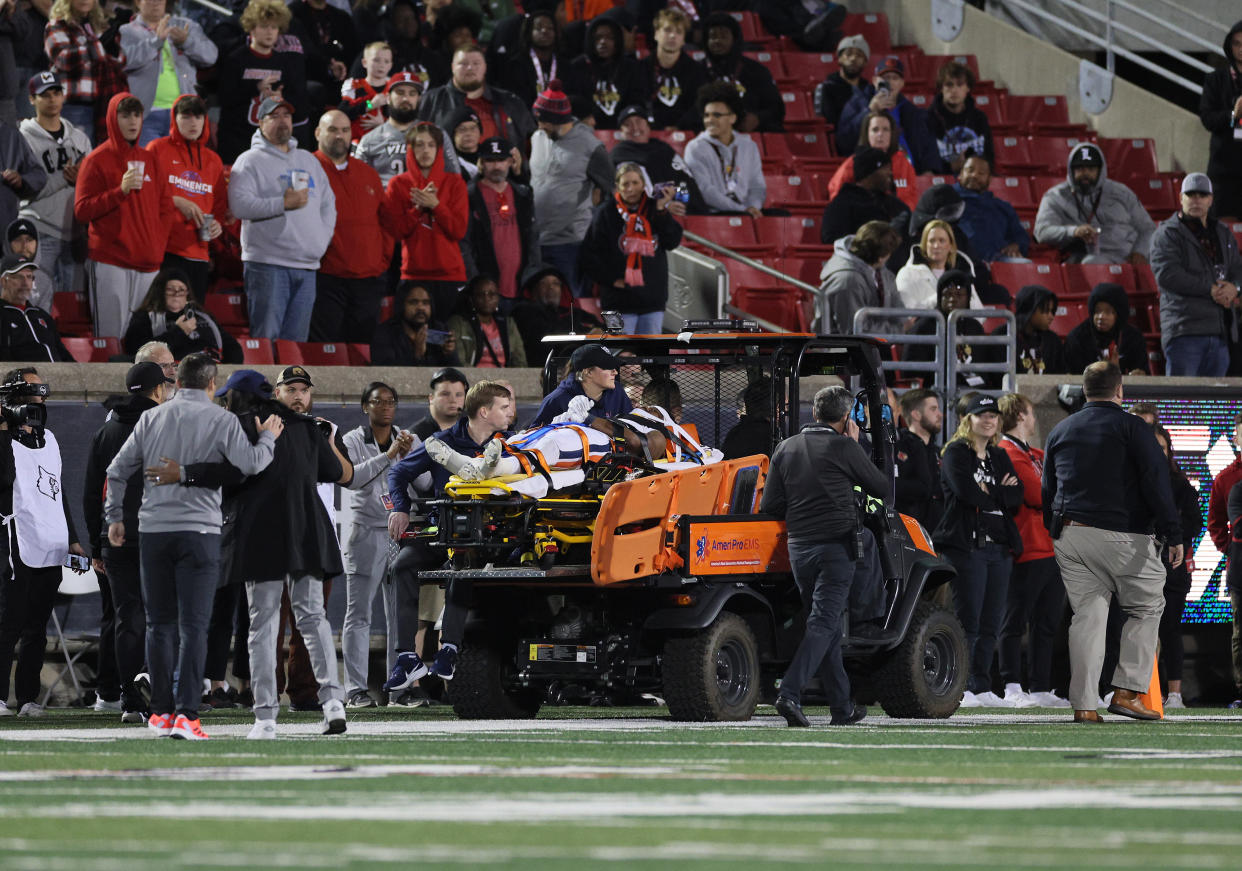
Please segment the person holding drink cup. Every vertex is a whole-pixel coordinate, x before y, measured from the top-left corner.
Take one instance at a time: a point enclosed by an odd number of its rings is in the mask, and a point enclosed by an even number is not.
[[[155,155],[137,144],[142,126],[143,111],[141,102],[129,92],[122,92],[110,99],[106,117],[108,139],[84,158],[77,179],[74,208],[77,220],[88,225],[88,275],[95,336],[122,336],[131,314],[141,304],[162,261],[174,212],[168,185],[156,166]]]
[[[172,202],[178,214],[172,219],[162,265],[166,268],[175,268],[185,273],[197,299],[204,300],[207,292],[209,275],[208,251],[210,240],[221,235],[221,227],[214,215],[226,213],[222,160],[207,145],[211,131],[204,100],[195,94],[185,94],[175,100],[169,134],[153,141],[147,148],[155,157],[161,175],[171,187]]]

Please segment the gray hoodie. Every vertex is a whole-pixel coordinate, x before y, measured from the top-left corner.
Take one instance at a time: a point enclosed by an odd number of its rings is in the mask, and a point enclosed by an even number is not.
[[[188,19],[188,36],[182,45],[178,46],[170,39],[161,39],[137,16],[120,27],[120,41],[126,60],[125,70],[130,90],[142,103],[148,113],[152,108],[163,63],[163,49],[166,42],[171,51],[180,94],[196,93],[197,68],[212,66],[217,60],[218,48],[205,34],[198,22]]]
[[[1067,160],[1067,181],[1052,188],[1045,194],[1040,204],[1034,228],[1036,242],[1065,249],[1077,241],[1073,235],[1075,228],[1087,222],[1101,229],[1097,250],[1083,251],[1081,243],[1074,247],[1081,250],[1070,253],[1068,262],[1122,263],[1135,251],[1147,258],[1155,225],[1133,192],[1124,184],[1108,179],[1106,162],[1100,149],[1092,143],[1078,143]],[[1069,165],[1081,149],[1094,150],[1101,163],[1099,180],[1085,192],[1076,190]]]
[[[143,413],[129,436],[107,469],[107,482],[104,515],[109,524],[122,520],[125,491],[131,475],[149,466],[159,464],[162,457],[174,458],[183,468],[191,463],[218,462],[226,459],[246,475],[254,475],[268,466],[274,454],[275,437],[264,431],[256,444],[251,444],[236,415],[213,403],[205,391],[200,389],[182,389],[169,401]],[[219,533],[221,526],[221,496],[218,488],[159,485],[147,481],[138,516],[140,533],[175,532]]]
[[[766,198],[766,184],[763,173],[760,152],[753,138],[746,133],[735,133],[733,142],[727,146],[704,131],[688,143],[685,150],[684,161],[699,187],[704,200],[713,211],[724,212],[743,211],[751,207],[763,208]],[[733,168],[726,178],[726,167]]]
[[[84,233],[84,228],[76,224],[74,216],[74,202],[75,188],[63,178],[66,165],[78,163],[93,149],[86,134],[62,117],[63,134],[59,141],[32,119],[23,120],[20,125],[20,132],[37,160],[46,172],[47,181],[37,195],[22,202],[19,216],[31,220],[42,237],[65,240]]]
[[[242,220],[241,244],[243,261],[299,269],[318,270],[323,255],[332,239],[336,218],[335,196],[320,162],[311,152],[299,149],[295,138],[289,139],[289,151],[285,152],[262,137],[261,130],[255,130],[249,149],[241,154],[233,165],[228,192],[229,206],[234,215]],[[283,197],[295,169],[307,173],[309,197],[307,205],[299,209],[285,210]]]
[[[877,287],[876,270],[849,250],[855,236],[849,235],[835,241],[833,255],[825,264],[821,273],[821,289],[827,292],[828,323],[827,328],[818,331],[836,335],[850,335],[854,333],[854,315],[857,310],[864,307],[901,307],[901,301],[897,291],[894,276],[887,268],[883,268],[881,274],[884,286],[883,302]],[[869,330],[881,331],[897,326],[887,321],[873,319],[866,325]]]

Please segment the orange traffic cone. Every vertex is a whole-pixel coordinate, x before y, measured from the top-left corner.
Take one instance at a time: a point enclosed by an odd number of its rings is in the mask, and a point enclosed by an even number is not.
[[[1156,712],[1163,718],[1163,706],[1157,658],[1153,665],[1149,687],[1147,691],[1139,695],[1139,699],[1143,705]]]

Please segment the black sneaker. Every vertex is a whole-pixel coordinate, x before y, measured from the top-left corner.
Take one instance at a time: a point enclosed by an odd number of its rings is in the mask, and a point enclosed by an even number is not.
[[[444,681],[450,681],[454,678],[456,664],[458,656],[456,648],[447,646],[441,648],[436,654],[432,664],[429,669],[430,674]]]
[[[237,692],[236,703],[236,707],[247,709],[252,709],[254,705],[254,698],[252,689],[247,687]]]
[[[830,725],[838,726],[851,725],[857,723],[865,718],[867,714],[867,707],[852,702],[852,709],[844,714],[836,714],[834,713],[830,721]]]
[[[413,686],[399,693],[390,695],[389,706],[414,708],[429,707],[433,705],[433,701],[421,687]]]
[[[354,709],[373,708],[378,706],[373,697],[366,690],[360,690],[350,695],[345,705],[347,709]]]
[[[204,697],[204,701],[208,704],[215,710],[230,710],[236,707],[237,691],[231,687],[217,687]]]
[[[384,683],[383,688],[386,692],[391,692],[403,690],[411,686],[415,682],[427,674],[427,667],[415,652],[407,651],[399,654],[388,680]]]
[[[799,704],[788,697],[778,696],[774,703],[775,710],[783,716],[790,727],[810,727],[810,722]]]

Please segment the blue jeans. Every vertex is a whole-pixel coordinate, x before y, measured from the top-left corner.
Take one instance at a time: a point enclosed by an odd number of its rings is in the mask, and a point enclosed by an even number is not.
[[[577,264],[580,247],[580,243],[563,243],[565,244],[547,245],[541,246],[540,252],[544,265],[558,269],[566,278],[574,298],[579,298],[591,296],[589,283],[580,276]]]
[[[79,104],[66,102],[63,106],[61,115],[63,119],[67,120],[75,127],[82,131],[93,147],[95,143],[94,119],[95,111],[93,105]]]
[[[220,535],[191,532],[139,533],[142,594],[147,616],[146,653],[151,683],[150,712],[162,714],[175,712],[196,720],[202,696],[207,634],[219,573]],[[176,697],[174,706],[174,660],[177,677]]]
[[[958,571],[952,585],[955,609],[963,627],[970,656],[970,676],[967,689],[974,694],[991,691],[991,666],[1006,606],[1011,566],[1011,559],[1007,546],[989,541],[984,547],[963,551],[953,548],[944,548],[944,554]]]
[[[1178,336],[1167,341],[1163,347],[1166,361],[1166,375],[1176,376],[1223,377],[1227,372],[1230,361],[1228,345],[1221,336]]]
[[[843,629],[842,615],[847,609],[856,569],[852,542],[843,540],[824,542],[800,542],[790,540],[788,550],[793,574],[808,613],[805,633],[781,682],[780,695],[800,704],[803,690],[813,675],[817,672],[833,713],[844,715],[851,711],[849,680],[844,668],[841,652]]]
[[[151,109],[144,116],[139,138],[139,146],[145,146],[155,139],[170,135],[171,109]]]
[[[664,310],[638,314],[621,313],[624,333],[631,335],[658,335],[663,333]]]
[[[248,261],[244,263],[244,282],[247,298],[251,336],[258,338],[283,339],[307,342],[316,293],[316,271],[299,269]]]

